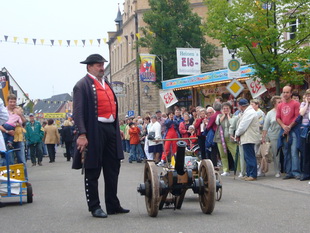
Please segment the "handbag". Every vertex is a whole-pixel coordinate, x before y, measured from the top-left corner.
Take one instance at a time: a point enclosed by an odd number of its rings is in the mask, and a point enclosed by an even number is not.
[[[149,132],[147,138],[149,140],[154,140],[155,138],[155,132]]]

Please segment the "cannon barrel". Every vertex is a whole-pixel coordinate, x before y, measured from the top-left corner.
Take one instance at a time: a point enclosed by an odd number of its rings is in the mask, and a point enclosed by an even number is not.
[[[175,170],[176,170],[178,175],[183,175],[185,174],[184,167],[185,151],[186,146],[186,142],[184,141],[178,141],[177,144],[177,150],[175,166]]]

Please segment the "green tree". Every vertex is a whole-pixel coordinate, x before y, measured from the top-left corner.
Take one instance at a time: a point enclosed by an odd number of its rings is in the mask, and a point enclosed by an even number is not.
[[[276,82],[276,91],[279,95],[281,84],[299,84],[303,82],[303,72],[309,72],[309,47],[305,47],[310,41],[310,0],[258,0],[254,1],[244,0],[234,0],[230,1],[224,0],[204,0],[208,8],[208,13],[204,27],[207,34],[212,37],[221,41],[223,47],[238,49],[237,55],[245,62],[252,65],[255,70],[254,77],[260,77],[263,83],[267,83],[273,80]],[[302,72],[299,72],[293,67],[293,62],[298,62],[305,67]]]
[[[195,48],[201,48],[201,56],[204,58],[210,58],[214,56],[215,48],[214,46],[206,42],[202,28],[201,18],[197,14],[192,12],[190,5],[188,0],[149,0],[150,10],[143,14],[143,19],[147,26],[141,28],[143,35],[139,41],[138,46],[150,48],[150,53],[160,56],[164,59],[164,80],[178,78],[177,71],[176,48],[179,47],[189,47],[189,45]],[[156,60],[157,72],[157,79],[155,83],[160,89],[161,87],[160,63]]]

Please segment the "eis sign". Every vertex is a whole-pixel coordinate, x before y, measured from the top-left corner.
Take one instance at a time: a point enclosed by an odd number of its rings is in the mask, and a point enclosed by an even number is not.
[[[177,61],[178,75],[191,75],[200,74],[201,72],[201,64],[200,49],[198,48],[177,48],[176,53],[177,51]]]

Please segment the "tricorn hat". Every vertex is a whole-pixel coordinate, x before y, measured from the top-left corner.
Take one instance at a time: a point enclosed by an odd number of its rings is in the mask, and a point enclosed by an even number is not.
[[[102,63],[107,62],[107,60],[103,58],[100,54],[93,54],[89,56],[88,56],[85,61],[79,62],[82,64],[87,64]]]

